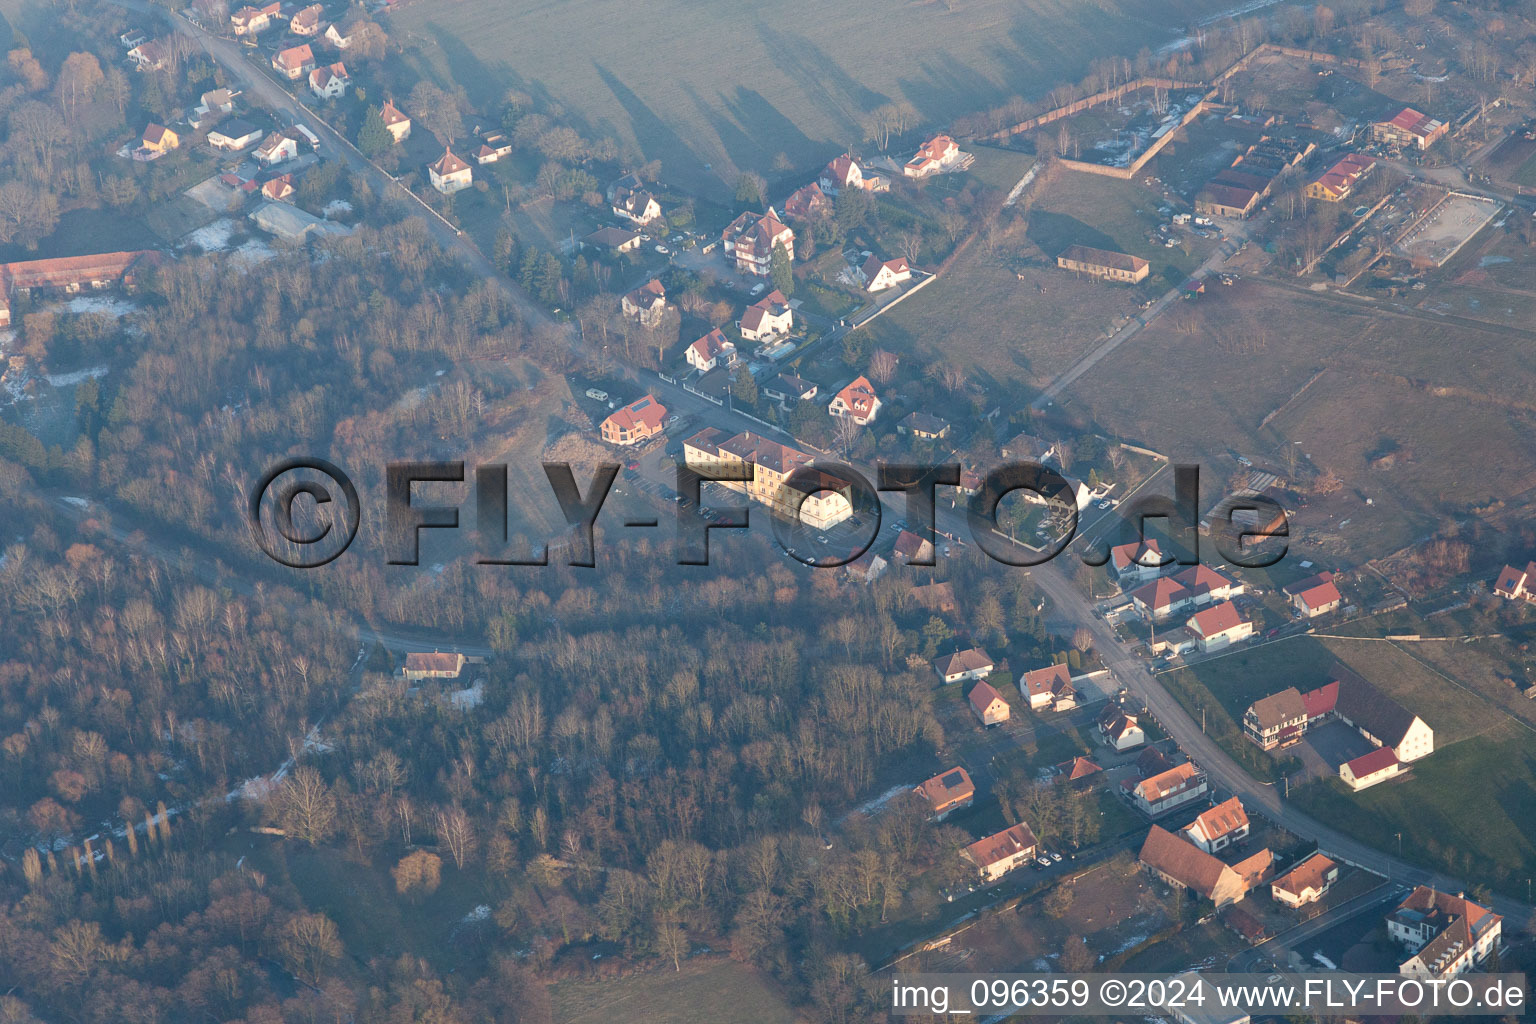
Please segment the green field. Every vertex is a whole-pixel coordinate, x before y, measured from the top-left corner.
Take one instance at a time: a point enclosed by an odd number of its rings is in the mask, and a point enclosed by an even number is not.
[[[1512,176],[1513,180],[1518,184],[1530,187],[1536,187],[1536,153],[1533,153],[1515,172]]]
[[[556,1024],[603,1024],[615,1020],[647,1021],[657,1024],[792,1024],[797,1018],[783,998],[749,967],[732,961],[719,959],[695,959],[684,962],[680,973],[668,967],[617,979],[564,981],[550,989]]]
[[[921,125],[936,125],[1016,96],[1039,97],[1060,81],[1080,79],[1094,58],[1112,53],[1130,56],[1175,38],[1191,20],[1225,9],[1224,0],[1168,0],[1149,6],[1120,0],[945,0],[834,5],[813,0],[719,0],[706,6],[679,0],[585,0],[569,3],[506,4],[492,0],[463,0],[452,4],[414,3],[389,18],[388,29],[431,74],[463,84],[476,104],[495,110],[508,87],[560,105],[578,128],[638,145],[646,157],[664,160],[667,179],[728,175],[730,166],[769,173],[780,155],[802,170],[827,159],[829,148],[863,139],[865,115],[888,102],[909,102]]]

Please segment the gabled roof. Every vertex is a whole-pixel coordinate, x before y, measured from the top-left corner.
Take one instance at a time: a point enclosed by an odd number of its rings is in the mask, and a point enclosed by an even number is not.
[[[1358,779],[1385,770],[1398,763],[1398,759],[1392,748],[1388,746],[1383,746],[1347,762],[1347,766],[1354,777]]]
[[[1336,711],[1339,689],[1339,682],[1331,681],[1323,686],[1306,692],[1301,695],[1304,708],[1309,721]]]
[[[931,542],[908,530],[902,530],[899,534],[893,547],[893,552],[895,556],[909,562],[920,557],[931,557],[933,550]]]
[[[715,328],[689,345],[689,350],[694,353],[695,357],[703,361],[709,361],[728,351],[734,350],[734,344],[728,340],[720,328]]]
[[[936,434],[941,433],[949,427],[949,423],[943,419],[925,412],[914,411],[901,420],[899,424],[910,429],[926,433]]]
[[[1001,694],[987,682],[983,681],[977,683],[968,696],[969,701],[977,713],[985,713],[994,702],[1002,702]]]
[[[1059,694],[1065,692],[1076,692],[1071,684],[1070,670],[1066,664],[1058,663],[1026,672],[1021,681],[1021,690],[1030,696],[1042,694]]]
[[[1191,829],[1198,829],[1200,833],[1208,842],[1213,841],[1248,826],[1250,822],[1239,798],[1235,796],[1210,808],[1199,815],[1191,825]]]
[[[611,226],[607,226],[599,229],[584,237],[583,241],[590,244],[608,247],[615,249],[633,242],[639,238],[639,232]]]
[[[308,44],[302,44],[298,46],[286,49],[278,53],[274,59],[274,63],[286,68],[300,67],[314,61],[312,50]]]
[[[985,651],[979,648],[971,648],[937,658],[934,665],[941,676],[948,676],[954,673],[990,670],[994,667],[995,663]]]
[[[624,297],[630,304],[643,309],[651,309],[658,303],[665,303],[665,289],[659,279],[653,278],[645,284],[633,290]]]
[[[1173,575],[1173,579],[1180,583],[1196,596],[1223,589],[1234,585],[1234,581],[1218,571],[1203,564],[1198,564]]]
[[[1256,701],[1249,707],[1248,712],[1262,729],[1273,729],[1308,718],[1307,708],[1299,691],[1294,687],[1289,687]]]
[[[1181,791],[1199,775],[1199,768],[1192,762],[1186,762],[1142,780],[1133,787],[1134,791],[1149,803],[1155,803],[1174,793]]]
[[[1155,538],[1144,542],[1135,541],[1113,547],[1110,552],[1111,563],[1117,572],[1122,572],[1134,565],[1148,568],[1157,566],[1162,559],[1162,554]]]
[[[847,185],[854,171],[858,171],[861,178],[862,171],[848,152],[833,159],[822,172],[822,176],[837,183],[840,188]]]
[[[165,126],[157,123],[150,123],[146,128],[142,136],[143,142],[147,145],[158,145],[162,143],[170,132]]]
[[[877,255],[872,254],[861,267],[861,273],[867,281],[872,282],[883,268],[889,268],[895,276],[910,272],[910,266],[904,256],[882,261]]]
[[[1295,594],[1294,597],[1308,608],[1313,609],[1341,602],[1342,597],[1335,584],[1331,581],[1322,583]]]
[[[1021,823],[971,844],[965,848],[965,853],[978,867],[983,868],[1001,862],[1037,848],[1038,842],[1028,824]]]
[[[380,110],[380,115],[386,127],[394,126],[403,123],[410,123],[410,118],[402,112],[393,104],[392,100],[387,99]]]
[[[1519,595],[1528,583],[1536,581],[1536,562],[1530,562],[1523,571],[1512,565],[1505,565],[1496,579],[1494,586],[1495,593],[1502,596],[1511,597]]]
[[[1337,709],[1339,714],[1357,727],[1370,733],[1388,747],[1397,747],[1417,719],[1416,715],[1358,675],[1342,667],[1338,670],[1339,678]]]
[[[1244,621],[1233,603],[1229,601],[1219,603],[1193,616],[1188,622],[1189,627],[1204,637],[1210,637],[1240,626]]]
[[[459,653],[443,652],[411,652],[406,655],[405,669],[410,672],[447,672],[456,673],[461,670],[465,661],[465,656]]]
[[[866,377],[860,375],[841,390],[836,396],[853,415],[860,418],[868,416],[873,410],[877,401],[873,387]]]
[[[1213,893],[1225,873],[1233,870],[1212,855],[1206,853],[1188,841],[1154,824],[1138,855],[1141,862],[1189,889],[1208,897]]]
[[[1060,254],[1059,258],[1094,266],[1105,267],[1130,272],[1137,272],[1149,266],[1147,260],[1128,254],[1075,244],[1070,246]]]

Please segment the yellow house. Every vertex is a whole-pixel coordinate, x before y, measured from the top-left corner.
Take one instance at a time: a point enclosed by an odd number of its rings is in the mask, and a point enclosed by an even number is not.
[[[151,123],[144,132],[141,143],[143,149],[152,152],[163,154],[179,147],[179,136],[172,130],[162,125],[155,123]]]

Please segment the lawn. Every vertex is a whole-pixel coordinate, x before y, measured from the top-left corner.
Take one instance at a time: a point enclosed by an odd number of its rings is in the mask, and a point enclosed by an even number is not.
[[[849,141],[864,138],[866,114],[891,101],[911,103],[921,123],[936,125],[1018,95],[1040,96],[1060,81],[1080,78],[1094,58],[1111,53],[1129,56],[1177,37],[1188,23],[1227,7],[1225,0],[1165,0],[1152,7],[1121,0],[1075,3],[1068,0],[966,0],[962,3],[825,4],[810,0],[782,0],[768,7],[745,0],[721,0],[703,7],[685,0],[601,0],[555,5],[521,5],[482,0],[451,4],[409,3],[388,19],[387,28],[427,72],[463,84],[477,105],[495,110],[507,88],[519,89],[562,106],[580,128],[613,135],[664,163],[667,179],[730,180],[731,167],[769,172],[776,165],[811,171]]]
[[[798,1019],[781,995],[750,967],[725,959],[697,958],[686,961],[681,970],[659,969],[615,979],[564,981],[550,988],[556,1024],[598,1024],[619,1019],[673,1024],[793,1024]]]
[[[1460,743],[1415,763],[1408,779],[1378,786],[1359,794],[1351,794],[1335,779],[1291,792],[1292,799],[1311,814],[1382,850],[1395,850],[1400,832],[1404,857],[1465,878],[1477,879],[1524,899],[1526,879],[1536,871],[1536,749],[1529,729],[1510,723],[1471,741]]]

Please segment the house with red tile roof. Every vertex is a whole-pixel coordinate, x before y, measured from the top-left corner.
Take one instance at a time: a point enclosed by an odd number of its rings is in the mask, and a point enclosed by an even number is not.
[[[451,148],[446,147],[443,156],[428,166],[429,178],[433,188],[446,196],[471,186],[473,182],[473,172],[470,165],[451,151]]]
[[[1327,202],[1338,202],[1348,197],[1369,174],[1377,163],[1373,157],[1353,153],[1345,155],[1324,172],[1304,187],[1304,193],[1307,197]]]
[[[604,441],[621,446],[632,446],[662,433],[667,414],[666,408],[657,401],[653,395],[648,394],[634,402],[620,408],[604,420],[600,426],[600,432]]]
[[[1339,864],[1320,852],[1316,852],[1271,881],[1271,895],[1275,901],[1294,909],[1319,900],[1327,893],[1339,876]]]
[[[1388,780],[1408,770],[1407,766],[1400,762],[1392,748],[1383,746],[1340,765],[1338,772],[1340,779],[1354,791],[1358,792]]]
[[[931,820],[941,820],[953,811],[970,806],[974,802],[975,790],[974,783],[964,767],[957,766],[934,776],[915,788],[913,792],[928,803],[931,813]]]
[[[57,292],[71,294],[83,291],[100,290],[118,284],[130,290],[135,282],[135,273],[141,262],[148,264],[158,259],[158,255],[146,249],[69,257],[60,257],[0,264],[0,328],[12,323],[11,302],[16,295],[31,296],[35,293]]]
[[[323,30],[324,18],[324,7],[318,3],[314,3],[302,8],[292,15],[289,21],[289,31],[294,35],[304,37],[316,36]]]
[[[513,147],[512,143],[505,133],[496,131],[486,133],[482,137],[480,146],[475,153],[476,164],[483,165],[496,162],[511,154]]]
[[[1006,721],[1010,716],[1010,708],[995,688],[985,681],[977,683],[968,696],[968,700],[975,715],[984,726],[991,726]]]
[[[1493,587],[1493,593],[1497,596],[1512,600],[1522,600],[1536,604],[1536,561],[1531,561],[1523,570],[1511,565],[1505,565],[1496,578]]]
[[[1026,672],[1020,681],[1019,688],[1028,701],[1031,709],[1037,711],[1044,710],[1065,711],[1076,707],[1077,692],[1071,683],[1070,672],[1067,665],[1059,663]]]
[[[829,413],[836,418],[848,417],[860,426],[867,425],[875,420],[882,403],[876,395],[872,385],[867,378],[861,375],[837,392],[829,405]]]
[[[1342,603],[1342,597],[1335,584],[1333,574],[1326,571],[1283,588],[1283,592],[1288,598],[1299,617],[1312,618],[1337,610]]]
[[[1103,772],[1102,768],[1087,757],[1078,756],[1054,766],[1057,773],[1069,783],[1080,783],[1087,785],[1089,780]]]
[[[871,255],[859,269],[858,276],[865,286],[866,291],[873,293],[883,291],[910,280],[912,275],[910,266],[904,256],[882,261],[877,255]]]
[[[1101,715],[1097,724],[1098,730],[1105,743],[1117,752],[1122,752],[1136,748],[1146,742],[1145,732],[1139,725],[1138,717],[1128,714],[1112,703]]]
[[[1132,605],[1138,616],[1144,619],[1160,620],[1185,609],[1193,603],[1194,595],[1172,577],[1159,577],[1132,592]]]
[[[1143,280],[1150,274],[1150,264],[1147,260],[1133,255],[1074,244],[1061,252],[1057,258],[1057,267],[1078,273],[1084,273],[1097,278],[1122,283],[1135,283]]]
[[[621,300],[621,311],[623,315],[650,326],[658,322],[667,307],[665,288],[659,280],[653,278],[645,284],[626,294]]]
[[[795,191],[784,203],[784,214],[786,218],[796,221],[806,221],[832,215],[833,204],[818,184],[813,182]]]
[[[1254,632],[1253,624],[1242,617],[1232,602],[1222,602],[1196,614],[1188,620],[1186,626],[1201,652],[1209,652],[1225,648],[1252,636]]]
[[[309,44],[300,45],[280,51],[272,58],[271,65],[278,73],[291,80],[298,80],[315,66],[315,60]]]
[[[261,187],[261,193],[265,198],[275,201],[288,201],[294,193],[293,178],[291,174],[283,174],[268,180]]]
[[[903,175],[913,178],[924,178],[944,171],[961,169],[972,160],[969,154],[962,153],[957,144],[951,137],[941,134],[923,143],[914,155],[903,167]]]
[[[1448,125],[1410,107],[1405,107],[1390,119],[1373,123],[1370,130],[1372,141],[1398,148],[1425,150],[1431,146],[1448,132]]]
[[[845,188],[851,188],[874,192],[888,191],[889,183],[879,176],[868,174],[849,153],[845,153],[831,160],[823,170],[818,180],[819,189],[829,196],[835,196]]]
[[[702,373],[706,373],[721,365],[729,366],[736,361],[736,346],[728,339],[720,328],[715,328],[691,344],[685,351],[685,360],[687,364]]]
[[[281,2],[274,1],[260,6],[242,6],[231,14],[231,26],[234,35],[239,36],[258,34],[270,26],[272,19],[280,14],[282,7]]]
[[[738,271],[764,277],[771,274],[773,249],[781,245],[790,260],[794,257],[794,232],[780,220],[776,211],[771,206],[766,213],[760,215],[749,212],[741,214],[722,231],[723,251],[728,264],[733,264]]]
[[[385,127],[389,132],[395,143],[401,142],[410,136],[412,122],[410,118],[402,112],[393,104],[392,100],[387,99],[380,110],[380,115]]]
[[[316,68],[309,73],[308,81],[311,91],[317,98],[330,99],[344,96],[350,83],[350,77],[344,63],[338,62],[327,66]]]
[[[1181,830],[1185,837],[1204,852],[1214,854],[1237,842],[1246,839],[1250,831],[1250,821],[1240,799],[1235,796],[1202,812],[1192,823]]]
[[[1262,856],[1270,851],[1261,851],[1260,860],[1251,865],[1246,861],[1231,867],[1177,835],[1154,825],[1151,829],[1139,853],[1139,861],[1145,870],[1169,885],[1188,890],[1212,902],[1219,908],[1241,901],[1251,886],[1247,876],[1262,874]]]
[[[1452,895],[1419,885],[1386,918],[1389,937],[1414,952],[1400,964],[1399,973],[1409,977],[1442,979],[1461,974],[1481,964],[1500,945],[1502,917],[1460,894]]]
[[[1334,668],[1336,679],[1303,695],[1291,686],[1256,702],[1247,709],[1243,721],[1245,735],[1266,750],[1290,744],[1319,722],[1336,717],[1355,729],[1375,747],[1390,748],[1398,760],[1407,763],[1429,755],[1434,749],[1434,731],[1418,716],[1360,676],[1341,665]],[[1385,771],[1384,759],[1361,766]]]
[[[982,877],[988,882],[995,881],[1010,871],[1037,856],[1038,841],[1027,824],[1019,823],[1003,831],[971,844],[965,848],[964,854],[978,869]]]
[[[290,136],[274,131],[268,135],[253,153],[254,159],[268,167],[298,156],[298,142]]]
[[[898,535],[892,549],[892,561],[904,564],[934,565],[935,553],[933,544],[927,539],[914,532],[903,529]]]
[[[789,333],[793,326],[793,311],[786,297],[779,290],[774,289],[747,308],[738,324],[738,328],[744,340],[759,341]]]
[[[1205,774],[1192,762],[1186,762],[1139,780],[1126,779],[1122,783],[1122,790],[1135,806],[1151,817],[1157,817],[1201,798],[1208,792],[1208,783]]]
[[[1111,548],[1109,567],[1122,588],[1138,586],[1163,571],[1162,553],[1156,539],[1134,541]]]
[[[146,128],[141,139],[141,144],[140,148],[144,151],[158,155],[162,155],[179,147],[180,141],[176,132],[158,123],[150,123]]]

